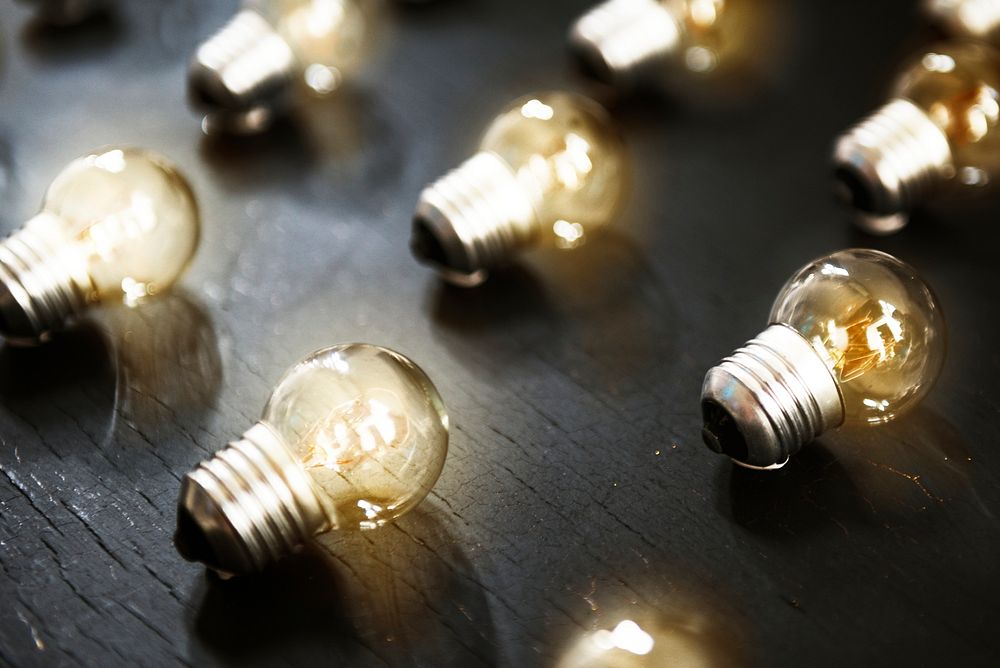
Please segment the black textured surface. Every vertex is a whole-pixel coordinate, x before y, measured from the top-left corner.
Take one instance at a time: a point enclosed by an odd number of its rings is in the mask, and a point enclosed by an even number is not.
[[[363,79],[332,102],[310,105],[267,137],[238,142],[204,140],[185,104],[184,65],[194,46],[234,11],[236,2],[130,2],[79,29],[50,31],[31,24],[24,5],[1,5],[0,225],[10,231],[34,213],[47,183],[70,158],[106,143],[131,143],[162,150],[186,169],[202,202],[205,240],[190,271],[172,294],[134,311],[110,307],[42,349],[0,348],[0,665],[553,665],[590,632],[631,618],[721,665],[995,665],[1000,651],[1000,399],[998,206],[986,202],[919,219],[897,236],[878,240],[854,231],[831,196],[826,158],[834,135],[879,103],[897,63],[931,36],[908,0],[782,3],[788,43],[766,87],[737,107],[692,102],[686,94],[615,106],[635,158],[634,192],[617,229],[575,253],[535,255],[476,292],[445,288],[408,255],[409,218],[420,187],[470,154],[483,127],[505,102],[532,89],[563,87],[593,91],[566,56],[564,32],[589,1],[454,0],[394,9],[392,28]],[[398,524],[370,534],[334,536],[261,577],[221,582],[180,558],[171,544],[180,475],[252,424],[284,368],[316,347],[353,339],[388,345],[416,359],[440,387],[455,424],[448,463],[432,497]],[[834,434],[806,449],[783,471],[763,476],[734,468],[701,444],[700,383],[708,366],[764,327],[770,301],[788,275],[812,257],[850,245],[868,245],[897,254],[918,268],[938,292],[950,324],[950,356],[938,387],[910,418],[878,430]]]

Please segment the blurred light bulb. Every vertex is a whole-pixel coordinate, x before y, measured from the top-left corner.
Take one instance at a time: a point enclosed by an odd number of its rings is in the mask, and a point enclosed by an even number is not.
[[[912,268],[892,256],[873,250],[855,249],[840,251],[814,261],[799,270],[783,287],[772,308],[769,328],[707,372],[702,391],[703,437],[709,447],[751,467],[775,468],[784,464],[789,456],[818,435],[845,422],[876,424],[887,422],[918,403],[938,376],[944,357],[945,331],[940,309],[932,293]]]
[[[46,194],[41,211],[0,245],[0,333],[9,340],[26,342],[42,340],[95,301],[121,298],[131,304],[172,284],[191,259],[199,240],[199,218],[195,199],[185,178],[163,156],[133,148],[109,148],[75,159],[54,179]]]
[[[246,0],[243,8],[218,32],[199,47],[189,67],[189,86],[192,102],[207,112],[204,128],[241,132],[256,132],[266,128],[299,81],[315,94],[328,95],[356,71],[364,58],[369,29],[374,17],[363,0]]]
[[[579,247],[591,231],[611,221],[619,210],[627,182],[627,161],[621,137],[606,111],[596,102],[578,95],[561,92],[549,92],[520,98],[500,113],[487,130],[477,154],[421,192],[414,219],[411,247],[417,259],[436,268],[443,277],[459,285],[474,286],[485,280],[488,270],[504,263],[525,246],[548,244],[563,248]]]
[[[860,222],[869,232],[886,233],[896,231],[906,224],[908,212],[920,204],[944,184],[956,180],[967,186],[984,186],[1000,174],[1000,69],[1000,53],[987,46],[969,43],[948,43],[922,54],[898,79],[891,99],[886,105],[839,137],[835,145],[833,160],[841,195],[865,215]]]
[[[1000,0],[925,0],[923,4],[925,12],[952,34],[956,36],[995,41],[1000,33]]]
[[[576,21],[570,32],[570,45],[594,76],[609,83],[629,86],[657,77],[673,68],[702,75],[751,56],[753,50],[761,51],[765,46],[757,37],[758,32],[766,28],[768,10],[763,3],[744,0],[608,0],[593,8]]]
[[[425,374],[408,359],[393,351],[367,344],[344,344],[317,351],[291,368],[276,387],[259,422],[232,443],[185,476],[180,493],[176,545],[183,556],[225,573],[242,574],[257,571],[322,532],[334,529],[371,529],[382,525],[409,511],[427,495],[441,473],[448,446],[448,418],[439,394]]]

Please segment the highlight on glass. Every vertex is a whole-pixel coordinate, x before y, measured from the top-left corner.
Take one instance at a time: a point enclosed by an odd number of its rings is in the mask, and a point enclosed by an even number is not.
[[[526,96],[514,101],[495,118],[486,131],[476,155],[423,190],[414,215],[411,248],[416,259],[435,268],[443,278],[461,286],[474,286],[483,282],[492,270],[511,261],[520,252],[531,247],[575,248],[584,243],[593,232],[614,220],[620,211],[629,180],[627,156],[621,136],[605,109],[589,98],[570,93],[553,91]]]
[[[421,369],[401,354],[371,344],[341,344],[314,352],[291,368],[280,380],[265,407],[262,418],[243,435],[185,476],[180,493],[175,544],[182,555],[227,575],[257,572],[321,533],[333,530],[365,530],[377,528],[410,511],[428,494],[441,473],[448,449],[448,417],[439,393]]]
[[[0,334],[10,342],[41,342],[98,301],[122,300],[131,305],[170,286],[187,266],[197,247],[200,227],[198,209],[189,184],[177,168],[164,157],[139,148],[104,148],[74,160],[57,176],[48,189],[40,212],[0,244]]]
[[[857,222],[869,232],[883,234],[897,231],[906,225],[912,211],[939,195],[947,187],[962,189],[980,189],[991,184],[1000,173],[1000,53],[987,45],[965,42],[938,45],[916,57],[896,81],[888,103],[840,136],[835,143],[833,160],[838,191],[841,197],[861,213]]]
[[[767,329],[708,371],[702,388],[703,437],[707,446],[739,463],[757,468],[779,468],[803,446],[821,434],[844,423],[876,425],[893,420],[916,405],[930,389],[939,374],[945,354],[945,329],[940,306],[929,288],[909,265],[886,253],[864,249],[843,250],[810,262],[791,277],[773,304]]]

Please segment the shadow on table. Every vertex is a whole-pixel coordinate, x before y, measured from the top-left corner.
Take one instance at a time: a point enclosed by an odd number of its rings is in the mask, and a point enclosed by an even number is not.
[[[279,660],[296,665],[344,665],[369,664],[459,666],[497,664],[493,625],[487,602],[474,570],[448,531],[433,516],[418,508],[394,525],[366,533],[335,532],[257,575],[223,581],[208,575],[199,592],[189,657],[196,665],[211,659],[227,665],[272,665]]]
[[[518,263],[495,273],[484,285],[469,290],[441,284],[433,292],[431,313],[442,334],[459,344],[452,349],[478,359],[486,357],[505,369],[522,369],[526,360],[538,360],[567,371],[575,380],[612,390],[635,381],[646,372],[662,377],[670,373],[676,316],[674,305],[654,274],[640,246],[611,229],[580,248],[565,252],[550,250],[531,253],[530,262]]]
[[[103,330],[92,320],[84,319],[71,328],[53,335],[52,339],[45,344],[36,346],[13,346],[5,343],[0,349],[0,395],[5,403],[9,401],[29,401],[38,397],[51,397],[53,393],[61,390],[77,388],[93,382],[103,386],[112,385],[106,394],[113,398],[116,373],[111,343]]]
[[[77,62],[81,59],[102,57],[105,53],[123,43],[126,30],[118,14],[110,6],[93,10],[77,21],[60,21],[57,17],[49,20],[40,12],[26,23],[21,33],[21,41],[25,49],[35,56],[43,60],[53,62]]]
[[[118,307],[106,310],[104,320],[115,344],[120,388],[117,409],[121,415],[143,427],[152,427],[198,416],[214,407],[222,382],[222,366],[216,334],[210,318],[197,299],[182,288],[176,287],[169,292],[150,299],[134,308]]]
[[[276,119],[271,127],[257,135],[208,134],[202,137],[199,148],[201,155],[227,189],[241,191],[273,186],[300,199],[325,200],[331,192],[331,184],[364,188],[368,200],[397,181],[405,164],[402,155],[407,143],[376,96],[362,87],[346,84],[327,98],[311,99],[305,94],[296,96],[285,113]]]
[[[844,429],[806,446],[778,471],[754,471],[732,465],[729,475],[729,502],[723,508],[739,526],[766,537],[787,538],[832,529],[848,532],[850,526],[886,527],[945,520],[954,507],[971,506],[988,517],[992,515],[976,492],[970,453],[956,428],[945,418],[923,407],[895,422],[880,427]]]

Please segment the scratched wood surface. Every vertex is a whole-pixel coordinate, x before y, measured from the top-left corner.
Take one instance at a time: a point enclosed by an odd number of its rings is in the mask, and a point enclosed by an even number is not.
[[[108,307],[40,350],[0,349],[0,664],[16,666],[250,665],[575,666],[594,632],[634,619],[682,665],[995,665],[1000,651],[1000,397],[999,206],[988,201],[923,216],[901,235],[878,240],[854,231],[829,194],[825,159],[833,135],[878,103],[902,57],[934,37],[907,1],[781,2],[786,39],[772,71],[745,100],[659,95],[613,106],[635,157],[634,192],[617,229],[573,254],[535,255],[477,292],[444,288],[408,257],[408,217],[421,186],[472,152],[480,130],[505,102],[529,90],[565,87],[599,94],[568,63],[563,33],[588,0],[450,0],[393,9],[381,46],[362,79],[331,102],[310,104],[267,137],[237,142],[205,139],[185,104],[183,68],[194,46],[235,10],[236,2],[121,2],[112,13],[73,30],[44,30],[22,4],[0,4],[0,228],[12,231],[35,211],[47,183],[70,158],[106,143],[138,144],[166,152],[186,170],[203,204],[204,244],[177,290],[136,310]],[[436,490],[420,508],[393,526],[363,535],[332,536],[260,577],[222,582],[178,557],[171,544],[179,476],[253,423],[284,368],[316,347],[355,339],[398,348],[421,364],[441,389],[454,423],[449,459]],[[939,295],[950,322],[950,355],[939,386],[909,419],[882,429],[832,435],[806,449],[782,472],[762,476],[734,468],[700,445],[697,395],[705,368],[763,327],[770,301],[788,274],[814,256],[855,244],[894,252],[920,269]]]

